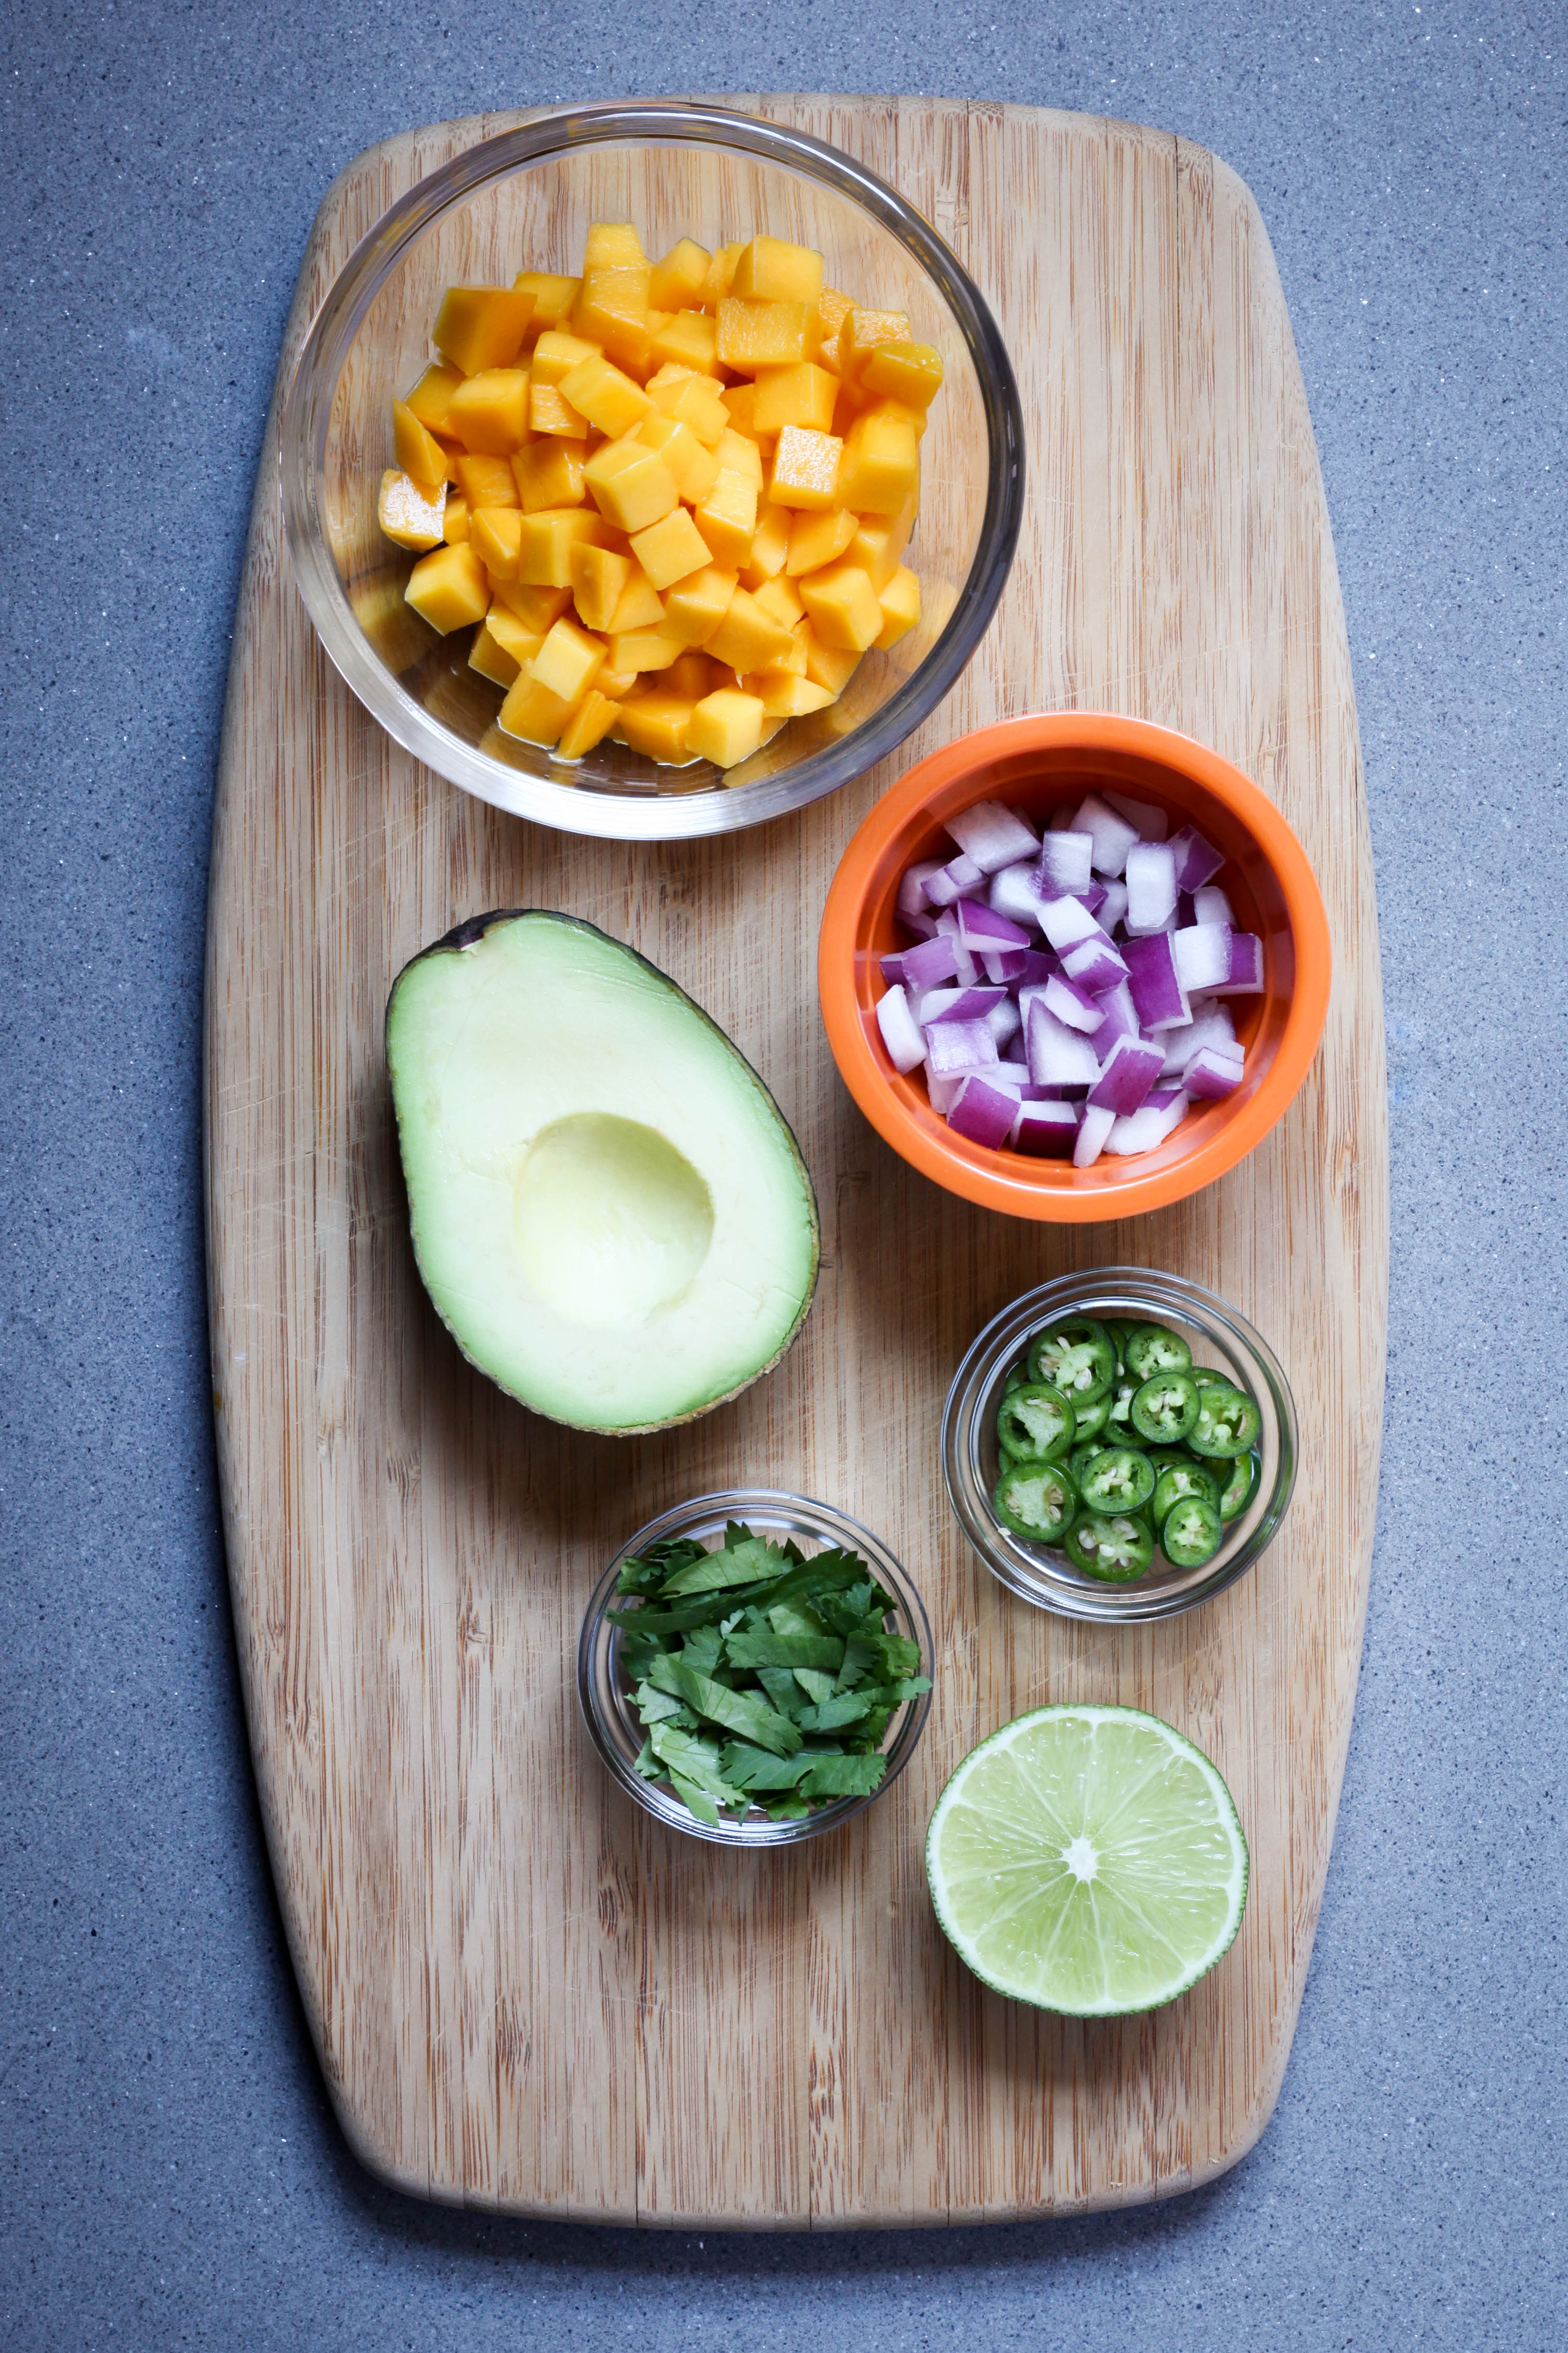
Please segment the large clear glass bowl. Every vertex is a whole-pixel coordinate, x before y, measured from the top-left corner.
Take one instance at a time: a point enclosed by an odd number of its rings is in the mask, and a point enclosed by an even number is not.
[[[1210,1599],[1246,1573],[1273,1540],[1289,1507],[1296,1472],[1298,1440],[1294,1405],[1284,1371],[1257,1329],[1218,1295],[1182,1277],[1139,1268],[1123,1267],[1077,1272],[1045,1284],[1017,1299],[979,1334],[958,1368],[945,1404],[942,1435],[943,1473],[951,1503],[973,1549],[995,1577],[1022,1599],[1062,1616],[1124,1624],[1169,1618]],[[994,1424],[1008,1370],[1025,1353],[1035,1334],[1070,1315],[1167,1323],[1188,1341],[1195,1365],[1212,1366],[1236,1384],[1258,1408],[1260,1471],[1252,1498],[1210,1560],[1196,1568],[1177,1568],[1157,1550],[1154,1565],[1142,1577],[1124,1585],[1103,1582],[1078,1572],[1064,1550],[1022,1539],[1000,1523],[991,1501],[1001,1470]]]
[[[800,1820],[772,1821],[758,1809],[733,1820],[722,1814],[717,1826],[699,1821],[670,1789],[647,1780],[634,1769],[646,1736],[619,1661],[622,1630],[610,1622],[609,1612],[617,1606],[616,1585],[624,1563],[666,1537],[691,1537],[711,1551],[722,1543],[727,1522],[742,1520],[758,1535],[775,1541],[792,1539],[807,1557],[838,1546],[860,1555],[896,1600],[888,1630],[917,1643],[922,1675],[932,1673],[931,1636],[923,1602],[897,1557],[869,1530],[832,1506],[785,1491],[738,1490],[704,1494],[673,1509],[638,1531],[612,1560],[590,1599],[580,1634],[576,1669],[579,1700],[589,1734],[610,1773],[640,1807],[670,1828],[714,1842],[748,1848],[790,1845],[840,1827],[881,1798],[908,1763],[924,1730],[931,1702],[930,1691],[904,1703],[892,1720],[882,1750],[889,1767],[876,1791],[826,1802]]]
[[[982,296],[944,243],[900,195],[848,156],[800,132],[721,110],[663,102],[563,110],[477,145],[431,174],[391,207],[349,259],[310,329],[282,415],[281,494],[299,589],[328,653],[353,691],[396,741],[449,780],[497,806],[560,829],[621,839],[671,839],[721,832],[779,817],[826,794],[897,748],[952,686],[989,623],[1015,552],[1023,503],[1023,428],[1017,390],[1004,343]],[[710,248],[766,229],[823,251],[828,281],[868,304],[908,311],[913,335],[938,347],[946,373],[921,445],[921,514],[907,560],[921,577],[922,619],[892,649],[865,656],[837,704],[784,728],[747,762],[723,775],[706,763],[668,768],[607,741],[577,764],[502,734],[495,724],[502,691],[468,667],[471,630],[439,636],[403,601],[413,557],[386,541],[376,524],[378,483],[392,457],[392,406],[434,353],[429,332],[447,284],[510,282],[524,267],[575,273],[590,221],[631,220],[655,255],[688,233]]]

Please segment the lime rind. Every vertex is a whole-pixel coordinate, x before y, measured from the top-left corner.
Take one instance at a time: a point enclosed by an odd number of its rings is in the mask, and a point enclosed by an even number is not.
[[[1231,1793],[1213,1763],[1175,1728],[1142,1710],[1080,1703],[1041,1707],[1000,1728],[963,1759],[938,1799],[927,1833],[927,1873],[939,1922],[966,1965],[994,1991],[1063,2014],[1088,2018],[1136,2014],[1176,2000],[1212,1969],[1235,1940],[1246,1905],[1249,1866],[1247,1844]]]

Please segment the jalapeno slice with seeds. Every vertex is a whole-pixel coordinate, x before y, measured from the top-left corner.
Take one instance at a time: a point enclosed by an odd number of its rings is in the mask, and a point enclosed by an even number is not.
[[[1192,1355],[1187,1342],[1171,1328],[1154,1322],[1136,1325],[1127,1335],[1124,1353],[1127,1371],[1144,1383],[1158,1374],[1191,1371]]]
[[[1234,1386],[1211,1387],[1202,1391],[1198,1419],[1186,1436],[1186,1441],[1194,1454],[1206,1459],[1230,1460],[1247,1454],[1258,1440],[1261,1419],[1257,1406]]]
[[[1075,1440],[1080,1442],[1095,1438],[1111,1439],[1108,1426],[1111,1399],[1108,1393],[1091,1403],[1075,1402]],[[1119,1439],[1110,1441],[1120,1443]]]
[[[1196,1494],[1184,1497],[1173,1505],[1161,1528],[1161,1545],[1173,1567],[1196,1568],[1210,1559],[1218,1549],[1223,1536],[1222,1520],[1215,1504]]]
[[[1199,1422],[1203,1395],[1192,1375],[1181,1369],[1159,1373],[1142,1382],[1132,1400],[1131,1411],[1133,1427],[1150,1442],[1172,1446],[1187,1440]]]
[[[1110,1392],[1116,1374],[1116,1348],[1104,1326],[1092,1318],[1071,1319],[1037,1335],[1028,1354],[1032,1379],[1055,1387],[1077,1403],[1090,1404]]]
[[[1080,1490],[1092,1462],[1109,1450],[1104,1440],[1095,1440],[1075,1446],[1068,1459],[1068,1466],[1076,1487]]]
[[[1052,1461],[1065,1455],[1075,1436],[1075,1412],[1071,1402],[1055,1388],[1042,1382],[1029,1382],[1005,1394],[996,1415],[997,1440],[1013,1458],[1037,1462]]]
[[[997,1519],[1012,1532],[1036,1543],[1057,1544],[1062,1539],[1078,1512],[1079,1503],[1073,1483],[1064,1465],[1019,1463],[1005,1470],[994,1491],[993,1501]]]
[[[1108,1409],[1106,1434],[1117,1443],[1142,1447],[1147,1443],[1131,1421],[1131,1401],[1141,1385],[1132,1376],[1121,1373],[1107,1400]]]
[[[1145,1574],[1153,1558],[1153,1534],[1144,1518],[1122,1514],[1109,1517],[1085,1511],[1075,1519],[1066,1533],[1065,1548],[1071,1562],[1081,1573],[1107,1581],[1128,1582]]]
[[[1186,1497],[1196,1496],[1218,1508],[1220,1500],[1220,1483],[1212,1472],[1195,1461],[1169,1464],[1160,1472],[1153,1492],[1152,1512],[1156,1527],[1163,1529],[1165,1519],[1177,1503]]]
[[[1146,1453],[1125,1448],[1110,1448],[1097,1457],[1088,1468],[1079,1485],[1085,1510],[1106,1515],[1127,1514],[1140,1511],[1155,1493],[1156,1472]]]
[[[1250,1502],[1258,1482],[1259,1468],[1258,1457],[1251,1452],[1235,1460],[1228,1481],[1218,1498],[1218,1507],[1222,1520],[1230,1521],[1240,1515]]]

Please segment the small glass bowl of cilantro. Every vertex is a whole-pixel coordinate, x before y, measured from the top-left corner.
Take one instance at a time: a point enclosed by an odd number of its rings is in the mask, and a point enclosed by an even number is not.
[[[644,1809],[672,1827],[710,1841],[747,1846],[787,1844],[843,1824],[895,1780],[921,1736],[930,1705],[931,1633],[923,1603],[895,1556],[862,1525],[826,1504],[784,1492],[740,1489],[698,1498],[666,1514],[634,1535],[598,1584],[584,1618],[578,1650],[578,1693],[590,1735],[613,1776]]]

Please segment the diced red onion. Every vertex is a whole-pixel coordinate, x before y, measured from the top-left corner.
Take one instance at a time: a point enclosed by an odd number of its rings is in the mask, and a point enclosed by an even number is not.
[[[1264,987],[1263,953],[1262,942],[1257,935],[1231,933],[1230,977],[1214,992],[1217,995],[1260,994]]]
[[[981,951],[979,960],[988,981],[1010,986],[1021,980],[1030,952],[1026,949],[1014,948],[998,951]]]
[[[957,902],[955,910],[958,919],[960,942],[973,955],[987,949],[1023,948],[1028,945],[1028,933],[1019,925],[981,902],[965,896]]]
[[[1004,996],[986,1018],[1000,1052],[1010,1041],[1020,1034],[1022,1028],[1022,1017],[1017,1007],[1011,998]]]
[[[1130,937],[1149,935],[1163,929],[1175,912],[1177,893],[1174,854],[1169,843],[1147,843],[1135,841],[1127,853],[1125,874],[1127,896],[1125,924]]]
[[[984,875],[993,874],[1006,865],[1033,855],[1038,849],[1038,839],[1033,828],[1011,809],[998,802],[980,802],[945,821],[945,829]]]
[[[982,1079],[971,1076],[962,1081],[947,1116],[951,1129],[988,1149],[997,1149],[1006,1142],[1020,1109],[1013,1095]]]
[[[1152,804],[1142,802],[1107,789],[1102,796],[1105,802],[1132,827],[1144,842],[1165,842],[1169,832],[1169,819],[1166,811]]]
[[[1231,1059],[1215,1048],[1200,1049],[1186,1066],[1183,1077],[1183,1088],[1194,1100],[1215,1100],[1232,1092],[1239,1085],[1244,1075],[1244,1062],[1240,1058]]]
[[[928,904],[937,907],[948,907],[963,894],[976,889],[984,880],[983,872],[976,861],[962,854],[927,879],[924,887]]]
[[[986,1019],[932,1022],[926,1029],[928,1058],[932,1073],[940,1077],[993,1063],[998,1059],[996,1043]]]
[[[965,986],[973,986],[980,976],[975,961],[959,937],[958,917],[952,908],[947,908],[937,918],[938,934],[951,937],[953,943],[954,963],[954,976]]]
[[[923,1029],[942,1020],[986,1019],[997,1004],[1005,1001],[1006,990],[994,987],[952,987],[934,989],[924,994],[919,998],[915,1008],[915,1018]]]
[[[878,1001],[876,1013],[884,1045],[896,1069],[902,1073],[914,1070],[926,1057],[926,1041],[912,1013],[903,986],[895,983]]]
[[[1061,1101],[1047,1101],[1019,1105],[1009,1141],[1016,1150],[1037,1156],[1070,1158],[1079,1131],[1079,1115],[1073,1106]]]
[[[1058,899],[1042,902],[1039,922],[1051,946],[1059,955],[1079,941],[1103,935],[1100,927],[1077,897],[1069,894]]]
[[[1165,1048],[1164,1074],[1179,1076],[1195,1053],[1205,1049],[1228,1050],[1237,1054],[1242,1050],[1236,1041],[1234,1025],[1226,1008],[1217,1004],[1212,1009],[1200,1015],[1194,1008],[1194,1018],[1188,1024],[1162,1031],[1161,1041]]]
[[[928,908],[913,913],[900,913],[897,919],[901,925],[921,940],[937,936],[937,923],[933,913]]]
[[[1102,1025],[1103,1014],[1100,1002],[1064,975],[1053,977],[1045,984],[1041,1000],[1055,1018],[1072,1029],[1090,1037]]]
[[[1048,1088],[1077,1084],[1092,1086],[1099,1075],[1099,1060],[1086,1039],[1056,1018],[1042,1002],[1035,1001],[1029,1008],[1026,1033],[1027,1065],[1032,1082]]]
[[[1064,829],[1046,833],[1035,870],[1037,898],[1045,900],[1068,894],[1089,886],[1092,880],[1093,837],[1089,833]]]
[[[1183,828],[1171,840],[1171,847],[1175,854],[1177,884],[1180,889],[1193,893],[1208,882],[1226,862],[1223,855],[1190,825]]]
[[[1231,968],[1231,931],[1226,926],[1200,923],[1186,929],[1178,929],[1173,936],[1173,952],[1179,980],[1188,994],[1215,990],[1227,982]]]
[[[1194,893],[1194,921],[1199,923],[1223,924],[1226,928],[1234,930],[1236,925],[1234,913],[1226,893],[1218,885],[1207,885]]]
[[[1101,886],[1105,893],[1103,902],[1094,911],[1102,929],[1112,935],[1125,919],[1128,898],[1127,887],[1124,881],[1112,881]]]
[[[1088,830],[1093,838],[1092,866],[1095,872],[1108,879],[1121,875],[1129,848],[1139,839],[1138,829],[1115,812],[1098,794],[1090,793],[1080,804],[1073,818],[1074,830]]]
[[[1060,961],[1052,952],[1041,950],[1027,950],[1023,952],[1023,968],[1017,976],[1017,986],[1020,989],[1027,986],[1041,984],[1061,969]]]
[[[1079,941],[1062,955],[1063,973],[1090,995],[1100,996],[1127,978],[1128,968],[1123,954],[1103,934]]]
[[[1089,1092],[1089,1108],[1109,1108],[1120,1117],[1136,1113],[1161,1074],[1163,1058],[1162,1049],[1156,1044],[1123,1038],[1117,1040]]]
[[[1191,1009],[1175,971],[1171,935],[1162,932],[1148,937],[1127,942],[1124,953],[1132,999],[1142,1028],[1150,1033],[1188,1022]]]
[[[922,913],[928,910],[923,886],[929,878],[941,871],[943,861],[940,860],[918,861],[906,869],[900,881],[896,904],[898,914],[908,917]]]
[[[990,880],[989,904],[998,913],[1032,929],[1038,930],[1042,896],[1037,886],[1036,867],[1032,862],[1015,864],[1002,869]]]
[[[1108,1108],[1094,1107],[1086,1109],[1077,1133],[1072,1156],[1074,1166],[1082,1168],[1092,1166],[1099,1157],[1115,1124],[1116,1113]]]
[[[933,1109],[945,1118],[964,1079],[973,1076],[991,1076],[995,1066],[965,1069],[945,1075],[931,1073],[928,1061],[926,1068],[926,1082],[930,1099]]]
[[[1120,1036],[1137,1038],[1140,1034],[1140,1027],[1128,984],[1124,979],[1095,999],[1102,1016],[1100,1027],[1091,1035],[1091,1042],[1102,1062]]]
[[[1116,1121],[1107,1140],[1105,1150],[1119,1156],[1131,1156],[1155,1149],[1184,1117],[1189,1107],[1187,1096],[1180,1092],[1170,1103],[1157,1107],[1147,1102],[1137,1113]]]
[[[883,976],[891,983],[900,985],[922,993],[952,978],[956,971],[957,942],[940,934],[893,955],[884,956],[879,960]]]
[[[1107,896],[1108,886],[1092,881],[1089,885],[1069,894],[1078,899],[1089,913],[1099,919]]]

